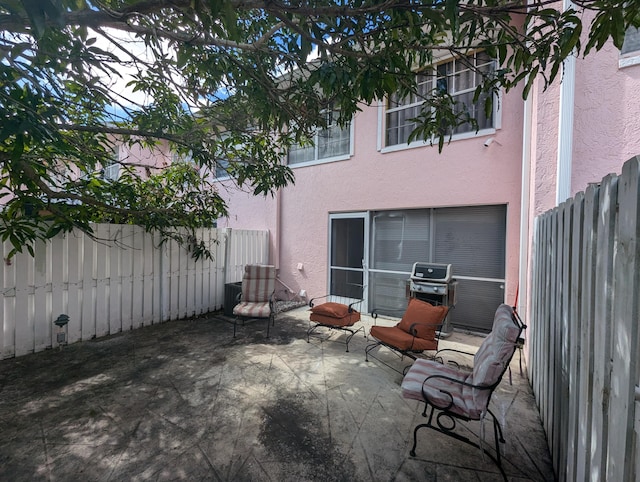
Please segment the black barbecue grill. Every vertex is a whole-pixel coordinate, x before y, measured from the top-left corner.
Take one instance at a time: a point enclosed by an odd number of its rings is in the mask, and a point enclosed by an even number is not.
[[[444,305],[453,308],[456,302],[456,294],[457,282],[452,276],[452,265],[420,262],[416,262],[413,266],[409,283],[409,291],[411,297],[427,301],[435,305]],[[440,336],[447,336],[451,334],[452,328],[449,321],[450,315],[446,316]]]

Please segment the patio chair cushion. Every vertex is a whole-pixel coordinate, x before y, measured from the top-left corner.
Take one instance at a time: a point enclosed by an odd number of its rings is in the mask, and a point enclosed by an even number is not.
[[[411,329],[418,330],[417,336],[429,340],[435,340],[437,329],[444,319],[448,310],[448,306],[435,306],[425,301],[420,300],[412,297],[409,301],[408,306],[400,322],[396,326],[401,330],[412,335]]]
[[[240,301],[233,309],[234,315],[251,318],[268,318],[271,313],[271,308],[269,302],[248,302]]]
[[[485,339],[474,356],[473,384],[489,386],[494,384],[500,379],[512,357],[519,336],[521,331],[512,320],[512,308],[504,303],[496,311],[491,332]],[[482,398],[489,396],[488,390],[476,390],[478,396]],[[482,399],[477,401],[482,404]]]
[[[386,345],[390,346],[403,351],[409,350],[413,351],[436,350],[438,346],[438,342],[435,338],[435,330],[433,337],[427,339],[414,336],[401,329],[397,325],[392,327],[376,326],[371,327],[370,331],[370,335]]]
[[[349,314],[349,307],[345,304],[333,302],[326,302],[313,307],[309,310],[314,314],[330,317],[337,318],[343,318]]]
[[[351,326],[361,319],[360,312],[352,309],[349,312],[349,306],[345,304],[333,302],[325,302],[310,309],[311,313],[310,317],[310,321],[328,326],[341,327]]]
[[[275,289],[275,267],[270,265],[245,265],[245,271],[242,282],[242,301],[253,302],[268,302]]]
[[[435,406],[474,420],[479,420],[485,407],[474,395],[474,389],[460,382],[473,383],[472,374],[447,365],[443,365],[437,361],[422,359],[417,359],[411,367],[404,378],[401,387],[403,397],[424,401],[423,388],[430,403]],[[438,377],[441,376],[448,377],[458,381],[457,382]],[[491,390],[481,390],[489,396]],[[437,374],[437,376],[426,381],[426,378]]]

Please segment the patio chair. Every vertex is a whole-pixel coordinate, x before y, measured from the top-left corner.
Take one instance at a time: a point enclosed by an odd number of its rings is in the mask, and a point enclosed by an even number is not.
[[[360,327],[356,329],[351,328],[361,319],[359,308],[363,300],[362,297],[357,299],[342,297],[337,297],[333,294],[311,299],[309,303],[311,313],[309,319],[310,326],[307,332],[307,342],[310,342],[310,335],[319,328],[326,328],[330,330],[335,330],[344,331],[349,333],[345,339],[346,347],[346,352],[349,352],[349,343],[353,337],[358,331],[362,331],[364,336],[364,327]],[[336,301],[327,301],[317,304],[322,299],[338,300]],[[362,294],[364,288],[358,284],[358,288]]]
[[[270,265],[253,265],[245,265],[239,303],[233,308],[234,320],[234,338],[236,335],[236,328],[238,321],[242,320],[244,324],[247,320],[267,318],[267,337],[269,337],[270,326],[275,323],[275,286],[276,274],[275,267]]]
[[[435,306],[425,301],[412,297],[400,322],[394,326],[381,326],[375,325],[370,328],[370,336],[375,340],[365,347],[365,360],[369,362],[369,355],[387,364],[371,354],[372,350],[384,346],[394,351],[402,357],[406,356],[414,360],[425,351],[437,351],[440,333],[444,320],[449,310],[448,306]],[[376,319],[376,312],[371,314]]]
[[[495,314],[491,333],[487,336],[474,356],[472,371],[462,370],[457,367],[443,364],[439,355],[440,361],[421,359],[416,360],[405,376],[401,385],[403,398],[418,400],[426,404],[422,415],[427,418],[427,422],[419,424],[414,428],[414,442],[410,452],[411,456],[416,456],[417,435],[420,428],[427,427],[478,448],[496,464],[505,480],[506,475],[502,466],[500,443],[505,443],[501,426],[489,407],[489,403],[495,388],[499,385],[521,339],[521,333],[526,327],[512,307],[503,303],[498,308]],[[479,439],[477,443],[455,430],[457,421],[479,421],[483,423],[488,413],[492,417],[495,446],[495,455],[485,448],[483,424],[481,425]]]

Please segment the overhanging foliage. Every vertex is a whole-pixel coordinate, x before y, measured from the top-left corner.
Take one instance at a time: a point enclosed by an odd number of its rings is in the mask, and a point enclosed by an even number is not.
[[[223,166],[237,183],[263,196],[294,181],[291,170],[281,162],[283,152],[326,122],[321,112],[330,105],[342,112],[340,122],[348,121],[362,102],[372,102],[396,92],[403,96],[416,91],[415,70],[445,56],[459,56],[481,48],[497,59],[498,68],[484,78],[475,95],[509,89],[523,82],[526,96],[536,75],[548,83],[557,78],[565,57],[601,48],[609,38],[620,48],[626,27],[640,23],[638,2],[611,0],[578,0],[570,10],[560,11],[560,2],[487,0],[458,1],[356,0],[279,1],[253,0],[4,0],[0,2],[0,104],[3,110],[0,131],[1,188],[6,207],[0,215],[0,237],[10,240],[16,250],[75,227],[91,232],[90,222],[102,220],[136,223],[169,237],[176,236],[173,227],[199,228],[226,214],[226,207],[208,174]],[[114,141],[152,148],[167,144],[177,156],[190,156],[202,175],[178,167],[149,179],[131,168],[115,183],[100,175],[100,170],[111,162]],[[442,150],[448,126],[474,120],[452,115],[454,106],[446,94],[427,96],[413,138],[434,139]],[[586,11],[594,11],[588,41],[581,45],[582,19]]]

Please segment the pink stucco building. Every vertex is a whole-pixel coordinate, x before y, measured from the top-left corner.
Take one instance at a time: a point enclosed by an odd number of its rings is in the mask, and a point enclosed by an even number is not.
[[[518,296],[521,313],[527,309],[528,272],[531,255],[531,237],[534,217],[612,172],[619,172],[624,161],[640,152],[640,50],[633,49],[623,54],[610,45],[599,52],[567,63],[562,84],[558,83],[543,92],[539,83],[526,102],[518,89],[502,95],[492,115],[481,122],[480,131],[460,129],[442,152],[427,143],[405,143],[416,99],[392,99],[378,105],[364,105],[347,130],[334,127],[320,134],[315,149],[299,149],[286,157],[295,174],[296,183],[280,190],[274,197],[255,197],[221,178],[221,192],[228,198],[229,216],[218,223],[219,227],[265,229],[271,232],[270,262],[276,265],[279,279],[296,294],[304,291],[308,299],[354,284],[365,284],[366,308],[399,315],[406,305],[406,282],[413,262],[451,263],[458,282],[458,304],[452,314],[453,326],[482,331],[490,329],[491,314],[502,300],[513,304]],[[437,76],[423,79],[426,86],[444,87],[464,101],[475,86],[473,74],[447,58],[437,66]],[[481,67],[489,60],[477,53],[473,60]]]

